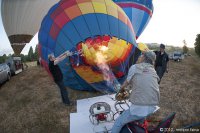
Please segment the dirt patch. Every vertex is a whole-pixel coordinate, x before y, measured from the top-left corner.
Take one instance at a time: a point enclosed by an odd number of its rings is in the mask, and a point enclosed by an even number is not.
[[[0,131],[4,133],[42,133],[46,132],[51,133],[60,133],[69,132],[69,114],[72,112],[76,112],[76,107],[68,107],[64,106],[61,102],[60,93],[57,87],[52,80],[48,75],[43,68],[37,67],[30,67],[22,73],[13,77],[12,77],[10,81],[1,86],[0,93]],[[200,76],[200,59],[196,57],[187,57],[186,59],[179,63],[178,62],[170,61],[170,68],[169,73],[165,74],[164,78],[162,79],[160,87],[161,94],[160,111],[154,115],[156,115],[156,119],[160,119],[173,112],[177,113],[172,126],[173,128],[180,127],[195,122],[200,121]],[[70,97],[73,101],[80,99],[102,95],[98,92],[79,91],[68,88]]]

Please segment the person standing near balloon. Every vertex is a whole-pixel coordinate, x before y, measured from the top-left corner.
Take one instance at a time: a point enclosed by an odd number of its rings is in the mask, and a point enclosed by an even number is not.
[[[49,60],[49,69],[52,75],[55,82],[58,86],[60,90],[61,94],[62,101],[65,105],[69,106],[73,105],[72,104],[69,99],[68,94],[68,92],[65,87],[63,80],[63,75],[60,68],[59,69],[58,63],[65,59],[68,56],[70,56],[70,52],[66,51],[68,52],[66,52],[58,57],[56,59],[53,54],[49,54],[48,56]]]
[[[160,44],[160,51],[155,51],[156,55],[155,68],[156,71],[158,76],[159,76],[160,80],[159,83],[160,85],[160,82],[165,72],[168,72],[168,63],[169,59],[168,55],[165,51],[165,46],[164,44]]]

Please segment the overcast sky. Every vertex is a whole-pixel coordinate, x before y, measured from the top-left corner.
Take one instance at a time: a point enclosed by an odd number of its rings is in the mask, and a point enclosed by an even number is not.
[[[152,43],[163,43],[169,45],[178,46],[182,47],[183,45],[183,40],[185,39],[189,47],[194,47],[194,45],[195,39],[197,34],[200,34],[200,0],[153,0],[154,6],[154,13],[152,17],[152,18],[144,31],[137,41],[137,42]],[[0,20],[0,55],[13,53],[13,51],[10,45],[2,24],[2,20]],[[23,54],[27,54],[30,47],[31,46],[35,47],[38,42],[38,41],[37,33],[30,43],[26,45],[22,52]]]

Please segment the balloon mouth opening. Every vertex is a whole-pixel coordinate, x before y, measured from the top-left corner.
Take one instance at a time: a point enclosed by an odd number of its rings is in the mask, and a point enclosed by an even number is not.
[[[130,43],[122,39],[120,39],[116,37],[111,37],[107,35],[103,35],[105,36],[98,36],[94,38],[88,38],[84,41],[86,42],[82,42],[77,45],[77,50],[82,51],[82,55],[81,58],[83,59],[84,63],[85,64],[89,65],[94,66],[100,63],[105,63],[110,65],[111,66],[116,66],[120,64],[121,62],[125,62],[124,61],[130,52],[132,48],[133,45]]]
[[[90,83],[94,83],[99,82],[104,80],[105,76],[103,76],[103,74],[102,70],[108,70],[110,69],[117,78],[123,77],[126,70],[121,70],[125,68],[125,65],[129,55],[130,55],[133,45],[125,40],[114,37],[111,37],[107,35],[103,35],[105,36],[98,36],[94,38],[88,38],[84,41],[86,42],[81,42],[77,45],[76,50],[81,51],[82,51],[81,55],[76,55],[70,58],[70,61],[74,70],[75,70],[77,74],[85,80]]]

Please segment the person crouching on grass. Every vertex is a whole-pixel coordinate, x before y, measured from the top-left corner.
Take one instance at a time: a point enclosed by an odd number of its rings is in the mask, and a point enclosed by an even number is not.
[[[123,112],[116,120],[112,129],[112,133],[119,133],[123,126],[128,123],[132,121],[139,120],[143,119],[154,112],[160,108],[158,107],[160,98],[159,83],[158,85],[159,78],[154,68],[154,64],[156,57],[155,53],[152,51],[145,51],[138,59],[138,60],[137,64],[133,65],[130,67],[126,81],[123,84],[120,91],[122,91],[130,85],[130,87],[129,87],[132,91],[129,99],[132,104],[129,109]]]

